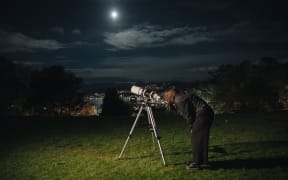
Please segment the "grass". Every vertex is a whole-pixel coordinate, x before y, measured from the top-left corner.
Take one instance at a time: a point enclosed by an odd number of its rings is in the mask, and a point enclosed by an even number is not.
[[[188,130],[184,120],[173,114],[161,112],[154,112],[155,117],[161,137],[161,143],[168,166],[164,168],[158,148],[154,149],[150,134],[145,124],[145,116],[139,121],[129,142],[122,160],[117,159],[132,125],[134,119],[129,117],[122,117],[98,118],[94,117],[86,118],[29,118],[11,119],[9,124],[2,126],[1,137],[2,147],[0,151],[0,179],[19,179],[23,180],[28,179],[288,179],[288,112],[272,113],[217,115],[212,128],[210,137],[209,156],[210,166],[201,171],[192,171],[184,169],[184,163],[191,159],[191,148]]]

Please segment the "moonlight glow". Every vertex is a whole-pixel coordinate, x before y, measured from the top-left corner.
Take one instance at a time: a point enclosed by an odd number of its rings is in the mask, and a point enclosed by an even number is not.
[[[110,17],[114,20],[118,19],[119,15],[117,11],[116,10],[112,10],[110,14]]]

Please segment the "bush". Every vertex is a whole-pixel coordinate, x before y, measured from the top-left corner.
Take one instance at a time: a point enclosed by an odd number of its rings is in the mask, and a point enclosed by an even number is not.
[[[103,100],[102,113],[101,115],[105,116],[110,115],[129,115],[131,114],[131,110],[129,105],[120,100],[117,90],[114,88],[110,89],[107,89],[105,93],[105,96]]]

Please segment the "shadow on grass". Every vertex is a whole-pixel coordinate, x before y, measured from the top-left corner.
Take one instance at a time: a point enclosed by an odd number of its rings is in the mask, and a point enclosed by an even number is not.
[[[284,141],[278,140],[280,141],[266,141],[248,142],[236,143],[221,145],[210,146],[209,148],[209,152],[216,153],[216,155],[209,157],[212,158],[217,158],[225,156],[230,156],[234,155],[245,154],[263,150],[268,149],[280,147],[284,149],[288,149],[288,141]]]
[[[210,170],[227,169],[257,169],[274,168],[279,167],[284,168],[288,167],[288,157],[276,157],[278,158],[273,157],[269,158],[245,159],[237,159],[227,160],[213,161],[208,164],[209,165],[203,168]],[[222,156],[227,156],[244,153],[247,153],[260,150],[256,148],[260,148],[275,147],[279,146],[284,148],[288,147],[288,141],[267,141],[263,142],[249,142],[243,143],[227,144],[222,146],[218,145],[212,146],[209,147],[209,151],[215,153],[219,154],[218,158]],[[149,158],[157,156],[160,156],[160,153],[154,153],[152,154],[134,157],[123,158],[123,160],[141,159],[145,158]],[[185,154],[191,154],[191,151],[181,151],[176,152],[171,152],[163,155],[168,156],[177,156]],[[168,162],[168,165],[176,166],[180,165],[184,166],[186,162],[178,162],[174,163],[172,162]],[[209,158],[213,160],[213,157]]]
[[[240,159],[230,160],[218,161],[209,163],[210,167],[206,168],[209,169],[213,170],[222,169],[244,169],[242,168],[249,169],[260,169],[267,168],[284,167],[288,167],[288,157],[285,157],[281,158],[270,158],[250,159]]]
[[[219,145],[209,146],[209,152],[214,154],[208,158],[210,159],[219,158],[227,156],[232,156],[242,154],[247,154],[262,150],[269,148],[275,148],[280,147],[284,149],[282,150],[288,149],[288,141],[262,141],[264,142],[258,141],[260,142],[248,142]],[[210,169],[218,169],[223,168],[221,169],[255,168],[268,168],[280,166],[288,167],[288,158],[285,157],[281,158],[276,158],[270,157],[272,158],[250,159],[240,159],[220,161],[215,161],[210,163],[211,167]],[[191,154],[193,151],[185,151],[181,152],[175,152],[166,155],[172,155]],[[172,165],[183,165],[187,162],[175,162],[177,163],[172,163]]]
[[[203,168],[211,170],[226,169],[260,169],[267,168],[284,167],[288,167],[288,157],[283,157],[281,158],[269,158],[249,159],[240,159],[228,160],[211,162],[207,165],[208,166]],[[175,163],[169,164],[175,166],[182,165],[184,166],[186,162],[179,162]]]
[[[209,147],[209,152],[212,152],[216,153],[221,155],[219,156],[224,156],[228,155],[227,151],[222,147],[217,145],[218,146],[213,146]],[[176,156],[186,154],[191,154],[192,156],[192,151],[190,150],[186,150],[188,151],[178,151],[165,154],[165,155],[170,156]],[[179,165],[187,163],[185,162],[179,162],[177,163],[172,164],[174,165]]]

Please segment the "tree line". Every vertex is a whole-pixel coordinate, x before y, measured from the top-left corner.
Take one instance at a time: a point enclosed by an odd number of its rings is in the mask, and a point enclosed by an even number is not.
[[[0,57],[0,80],[1,84],[0,93],[0,116],[15,115],[62,115],[67,114],[81,102],[83,94],[82,90],[83,88],[83,83],[82,79],[77,77],[72,73],[67,71],[61,66],[56,66],[46,67],[42,69],[34,69],[30,66],[20,64],[16,64],[4,57]]]
[[[190,90],[208,100],[217,112],[240,112],[247,111],[251,112],[260,111],[274,111],[288,109],[288,63],[279,63],[275,58],[269,57],[265,57],[254,63],[251,61],[244,61],[238,65],[222,65],[216,70],[210,72],[211,78],[209,82],[203,83],[199,83],[196,88]]]
[[[247,111],[251,112],[260,111],[274,111],[288,109],[288,62],[280,63],[275,58],[265,57],[255,63],[251,61],[244,61],[237,65],[222,65],[217,69],[210,72],[210,80],[192,84],[188,90],[200,96],[208,101],[214,108],[216,112],[240,112]],[[71,72],[67,71],[61,66],[53,66],[40,69],[34,69],[30,66],[15,63],[3,57],[0,57],[0,80],[1,84],[0,93],[0,116],[15,115],[68,115],[83,103],[83,88],[84,84],[82,79],[77,77]],[[115,115],[130,114],[130,109],[128,105],[120,101],[117,89],[107,89],[103,104],[103,115]]]

